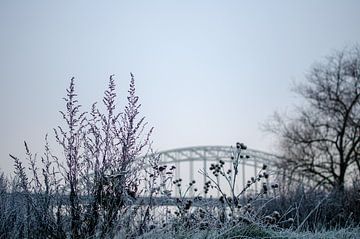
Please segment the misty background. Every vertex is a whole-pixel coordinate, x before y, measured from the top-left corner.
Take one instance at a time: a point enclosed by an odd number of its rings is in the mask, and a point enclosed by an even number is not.
[[[33,152],[42,152],[45,134],[53,135],[52,128],[62,123],[59,112],[64,106],[62,99],[71,77],[75,77],[76,87],[83,110],[89,110],[92,103],[101,100],[111,74],[115,74],[120,110],[125,103],[131,71],[135,75],[138,95],[142,104],[141,112],[155,129],[152,137],[154,150],[163,150],[181,147],[203,145],[232,145],[238,141],[243,142],[251,148],[276,153],[276,141],[259,129],[261,124],[267,121],[275,110],[284,111],[298,102],[290,90],[293,82],[303,81],[312,64],[334,51],[360,42],[360,1],[354,1],[196,1],[63,1],[59,2],[39,1],[11,1],[1,0],[0,5],[0,100],[1,107],[0,128],[0,169],[9,174],[13,169],[9,153],[22,157],[24,153],[23,140],[27,141]]]

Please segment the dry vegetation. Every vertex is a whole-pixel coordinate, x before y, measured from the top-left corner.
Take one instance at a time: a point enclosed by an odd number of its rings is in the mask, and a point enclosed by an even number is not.
[[[60,112],[65,124],[54,129],[54,136],[63,153],[59,155],[54,154],[46,136],[44,153],[40,156],[32,154],[26,142],[25,145],[26,159],[21,161],[17,156],[10,155],[15,165],[15,178],[9,179],[0,174],[0,238],[180,238],[359,238],[360,206],[360,187],[356,176],[348,179],[349,184],[331,189],[324,187],[312,187],[299,183],[295,184],[283,179],[274,184],[268,184],[269,173],[265,164],[256,176],[255,174],[239,194],[235,192],[240,172],[238,168],[242,159],[247,157],[245,144],[237,143],[233,149],[232,163],[230,168],[225,168],[223,160],[211,165],[208,172],[202,172],[208,180],[204,185],[198,185],[194,180],[188,185],[182,185],[182,180],[173,177],[174,167],[159,165],[159,157],[150,157],[146,163],[139,156],[151,151],[149,139],[152,129],[146,130],[147,125],[143,117],[138,116],[140,105],[136,96],[134,78],[132,73],[126,107],[120,113],[115,106],[115,81],[111,75],[103,100],[106,111],[102,112],[94,103],[90,112],[83,112],[77,100],[73,78],[65,96],[65,110]],[[160,196],[172,201],[173,206],[159,206],[155,204],[155,198]],[[357,167],[359,158],[357,145],[354,150],[357,154],[350,154],[348,161]],[[218,199],[209,200],[205,197],[211,190],[216,191],[222,196]],[[173,199],[171,195],[175,187],[181,188],[179,199]],[[204,190],[194,190],[198,194],[189,199],[187,193],[196,187]],[[256,182],[262,186],[259,193],[250,190]],[[223,188],[218,182],[218,177],[227,182],[227,189]]]

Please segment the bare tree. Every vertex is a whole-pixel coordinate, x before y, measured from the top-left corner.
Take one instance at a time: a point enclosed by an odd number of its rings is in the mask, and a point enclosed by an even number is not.
[[[360,172],[360,74],[360,48],[356,47],[338,52],[329,57],[322,63],[318,63],[314,65],[307,76],[307,82],[296,85],[294,91],[305,100],[305,104],[297,108],[295,117],[291,118],[276,113],[272,122],[267,125],[267,129],[279,136],[281,149],[284,156],[281,166],[288,170],[294,175],[301,175],[317,185],[321,185],[328,189],[343,188],[345,183],[353,172]]]

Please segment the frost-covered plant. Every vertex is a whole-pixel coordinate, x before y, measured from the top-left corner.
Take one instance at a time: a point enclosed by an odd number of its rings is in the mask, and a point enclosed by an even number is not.
[[[58,156],[53,155],[46,136],[45,151],[39,163],[37,159],[37,154],[33,155],[25,142],[26,160],[29,164],[29,170],[24,166],[22,161],[17,157],[10,155],[15,163],[16,184],[13,188],[17,194],[11,194],[20,205],[13,214],[14,222],[13,227],[20,229],[9,234],[10,238],[62,238],[69,237],[73,238],[94,237],[104,238],[112,235],[114,231],[124,228],[132,228],[136,226],[137,212],[134,202],[138,199],[139,193],[138,187],[141,179],[140,173],[144,163],[137,159],[149,144],[149,139],[152,129],[145,133],[146,123],[143,117],[139,118],[140,105],[135,90],[135,82],[134,77],[131,73],[131,78],[127,103],[123,111],[117,112],[116,104],[115,81],[110,75],[108,88],[103,99],[105,111],[103,113],[94,103],[89,113],[81,111],[81,106],[78,101],[75,87],[74,78],[72,78],[65,98],[65,110],[60,112],[65,123],[54,130],[56,140],[62,150],[63,154]]]
[[[229,220],[243,220],[243,216],[247,213],[251,211],[251,202],[254,201],[261,196],[268,194],[268,181],[269,173],[266,173],[267,165],[264,165],[259,172],[248,180],[244,188],[239,192],[235,191],[239,182],[238,177],[240,176],[239,167],[241,165],[241,161],[251,157],[245,153],[247,148],[245,144],[237,142],[231,158],[231,164],[230,168],[226,168],[224,160],[219,160],[219,162],[211,165],[209,169],[211,174],[207,173],[202,170],[199,170],[200,173],[204,174],[209,181],[205,185],[204,189],[206,194],[210,188],[214,188],[220,195],[219,201],[224,208],[220,214],[220,219],[223,223]],[[250,197],[245,197],[249,189],[256,183],[262,181],[262,188],[260,192]],[[225,187],[220,184],[219,176],[227,183]]]
[[[83,133],[85,125],[85,116],[86,112],[80,112],[81,105],[78,102],[75,90],[74,78],[71,78],[70,85],[67,91],[67,95],[64,99],[66,103],[66,111],[60,111],[65,122],[66,129],[58,125],[58,129],[54,129],[56,139],[62,148],[64,153],[66,166],[65,167],[65,176],[66,184],[70,189],[69,195],[71,228],[71,234],[72,238],[80,238],[81,218],[81,212],[79,196],[80,192],[79,183],[80,178],[79,174],[82,169],[81,166],[83,143],[81,137]]]
[[[51,156],[46,137],[45,152],[41,159],[41,171],[37,162],[37,154],[33,155],[30,150],[27,143],[25,141],[26,159],[29,164],[29,171],[16,156],[10,155],[15,163],[15,183],[11,188],[11,194],[7,194],[6,201],[11,202],[15,205],[13,213],[8,214],[13,219],[9,222],[14,222],[13,231],[8,234],[15,238],[19,237],[34,238],[44,237],[48,236],[53,237],[60,237],[64,236],[62,217],[59,213],[61,209],[61,199],[59,191],[60,186],[56,174],[58,167],[56,163],[56,158]],[[28,179],[27,170],[31,176]]]
[[[239,193],[236,189],[238,188],[240,172],[239,168],[243,160],[250,158],[246,153],[246,146],[242,143],[237,143],[234,149],[231,158],[231,167],[227,168],[224,161],[220,160],[216,163],[210,164],[209,173],[199,170],[199,172],[205,176],[207,180],[203,186],[205,198],[198,189],[194,180],[183,186],[183,180],[179,178],[172,181],[178,192],[178,197],[172,198],[174,207],[171,211],[172,216],[166,218],[169,223],[161,225],[164,228],[158,230],[169,230],[181,234],[185,231],[190,230],[207,230],[210,228],[219,228],[219,229],[241,225],[251,225],[260,222],[265,223],[265,217],[257,209],[267,202],[272,199],[270,188],[268,185],[269,177],[266,165],[246,183],[244,188]],[[250,190],[256,183],[261,183],[262,189],[258,193]],[[272,184],[271,188],[275,193],[279,184]],[[209,195],[214,193],[220,195],[219,199]],[[226,184],[220,184],[220,177]],[[189,194],[192,190],[195,194],[190,197]]]

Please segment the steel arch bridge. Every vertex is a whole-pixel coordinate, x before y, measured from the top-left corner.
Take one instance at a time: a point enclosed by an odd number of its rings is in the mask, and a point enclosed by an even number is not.
[[[188,177],[188,181],[194,180],[196,171],[197,173],[200,168],[203,172],[208,173],[210,164],[221,160],[225,162],[225,165],[232,163],[231,156],[233,156],[236,148],[229,146],[197,146],[193,147],[186,147],[163,151],[144,157],[151,157],[158,154],[160,165],[175,165],[176,168],[174,177],[179,178],[184,175],[183,171],[184,169]],[[242,154],[250,156],[251,157],[244,157],[240,159],[239,170],[242,186],[245,187],[246,183],[249,178],[247,174],[254,176],[257,175],[263,164],[266,164],[272,173],[277,173],[276,163],[280,161],[280,157],[276,155],[252,149],[247,149],[242,151]],[[203,176],[203,183],[207,181],[205,173]],[[199,162],[202,166],[194,168],[195,164],[199,166]],[[257,183],[255,183],[255,191],[257,191]],[[177,190],[177,197],[179,193]]]

